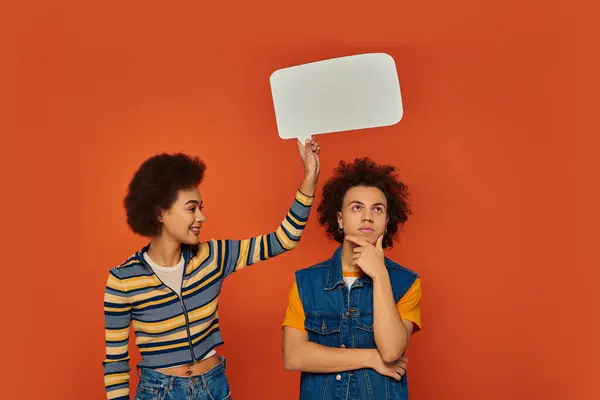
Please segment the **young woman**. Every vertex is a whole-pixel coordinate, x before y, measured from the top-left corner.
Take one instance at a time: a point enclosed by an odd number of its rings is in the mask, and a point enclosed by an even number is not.
[[[313,140],[297,145],[304,168],[304,178],[284,219],[273,232],[243,240],[200,240],[199,235],[205,222],[203,197],[197,188],[204,176],[205,164],[198,159],[182,154],[154,156],[143,163],[132,179],[124,202],[129,226],[136,233],[150,238],[150,243],[117,267],[111,269],[108,276],[104,302],[106,345],[106,357],[103,364],[105,387],[108,399],[129,399],[129,359],[128,348],[130,324],[135,331],[136,343],[142,358],[137,370],[140,377],[135,399],[177,400],[181,399],[220,400],[231,398],[225,370],[226,359],[216,354],[215,348],[223,343],[219,329],[218,299],[224,278],[242,268],[273,257],[295,248],[299,242],[311,208],[319,172],[319,144]],[[239,204],[244,207],[242,195]]]
[[[399,180],[392,166],[379,165],[366,158],[349,163],[341,162],[334,174],[323,187],[322,201],[318,209],[320,223],[326,228],[327,234],[341,244],[331,258],[313,266],[296,272],[283,327],[284,360],[286,368],[301,371],[300,400],[325,399],[406,400],[408,396],[405,372],[407,360],[403,355],[411,335],[420,329],[420,305],[421,293],[420,280],[417,274],[384,257],[384,249],[391,246],[400,226],[404,224],[410,213],[406,186]]]

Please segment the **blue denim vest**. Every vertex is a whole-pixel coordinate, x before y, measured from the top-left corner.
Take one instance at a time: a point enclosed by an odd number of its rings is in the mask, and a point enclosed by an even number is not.
[[[341,245],[329,260],[296,272],[296,280],[305,315],[305,325],[309,341],[326,346],[340,348],[376,348],[373,326],[373,281],[367,276],[358,278],[349,290],[342,277]],[[370,368],[337,373],[301,373],[300,400],[367,400],[408,400],[407,374],[399,382],[391,378],[381,375]],[[386,258],[385,262],[390,278],[395,302],[399,301],[417,279],[418,275]]]

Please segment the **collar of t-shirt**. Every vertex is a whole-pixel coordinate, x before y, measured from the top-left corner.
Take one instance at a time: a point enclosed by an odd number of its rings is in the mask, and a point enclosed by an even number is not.
[[[144,253],[144,259],[150,266],[154,272],[164,284],[170,288],[174,291],[179,295],[181,294],[181,290],[183,275],[182,269],[183,269],[185,262],[183,256],[177,265],[170,267],[165,267],[158,264],[151,260],[147,253]]]
[[[361,271],[352,272],[346,271],[342,271],[342,275],[345,282],[348,287],[350,288],[355,281],[360,277],[366,275]]]

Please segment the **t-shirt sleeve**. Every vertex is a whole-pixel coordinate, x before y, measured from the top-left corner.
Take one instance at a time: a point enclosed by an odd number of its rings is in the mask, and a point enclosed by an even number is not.
[[[305,316],[302,304],[300,298],[298,290],[297,284],[295,281],[290,292],[289,297],[288,304],[282,326],[286,326],[294,328],[299,330],[306,333],[305,327],[304,329]]]
[[[411,287],[397,303],[397,309],[402,319],[413,322],[414,325],[413,334],[421,330],[421,317],[420,312],[421,290],[421,283],[420,278],[417,278]]]

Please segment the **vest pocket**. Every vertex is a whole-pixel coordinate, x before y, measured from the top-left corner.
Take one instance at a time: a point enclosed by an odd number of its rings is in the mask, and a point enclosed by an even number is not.
[[[305,328],[308,333],[308,337],[309,341],[330,347],[339,347],[341,344],[340,340],[341,322],[341,316],[320,314],[310,315],[307,313],[305,321]]]
[[[357,341],[357,347],[362,348],[373,348],[377,346],[374,339],[373,318],[373,312],[367,312],[365,313],[361,313],[357,319],[356,328],[357,326],[357,331],[356,335]]]
[[[305,321],[305,328],[308,330],[320,335],[327,335],[341,332],[340,331],[341,321],[341,316],[323,315],[308,315],[307,313]]]

